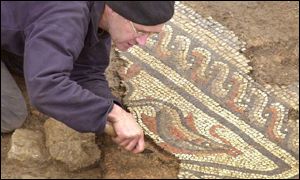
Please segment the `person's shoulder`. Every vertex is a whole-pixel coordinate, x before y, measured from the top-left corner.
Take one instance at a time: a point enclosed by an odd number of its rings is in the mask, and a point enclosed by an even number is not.
[[[33,13],[37,11],[42,10],[42,11],[54,9],[59,8],[63,9],[64,8],[89,8],[89,6],[91,3],[87,1],[1,1],[1,8],[19,9],[20,11],[22,8],[25,13],[27,11]]]
[[[16,22],[13,23],[18,23],[26,26],[33,23],[45,22],[54,21],[58,21],[66,19],[82,19],[86,21],[87,18],[89,18],[90,11],[89,2],[85,1],[27,1],[5,1],[7,2],[1,1],[1,21],[6,19],[11,20],[11,16],[13,15]]]
[[[33,22],[37,24],[42,24],[55,25],[62,28],[66,28],[69,30],[73,28],[87,28],[90,16],[89,3],[85,1],[58,1],[54,2],[50,1],[51,2],[40,3],[36,3],[35,5],[36,11],[31,13],[31,22]]]

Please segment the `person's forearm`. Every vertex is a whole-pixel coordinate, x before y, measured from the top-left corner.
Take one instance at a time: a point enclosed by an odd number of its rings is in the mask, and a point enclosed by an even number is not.
[[[115,123],[118,119],[119,116],[122,116],[123,113],[128,113],[125,111],[119,106],[115,104],[114,104],[112,109],[108,114],[108,118],[107,120],[111,123]]]

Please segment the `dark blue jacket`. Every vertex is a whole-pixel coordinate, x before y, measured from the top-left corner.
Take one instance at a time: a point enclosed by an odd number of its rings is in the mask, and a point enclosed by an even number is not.
[[[24,75],[28,93],[31,103],[40,111],[64,123],[70,127],[80,132],[89,132],[102,133],[104,129],[108,114],[111,110],[114,103],[120,104],[112,95],[105,77],[104,72],[109,64],[109,57],[111,45],[111,40],[110,35],[106,32],[99,37],[97,35],[98,27],[98,23],[104,11],[104,2],[73,2],[67,1],[53,2],[7,2],[1,1],[1,48],[13,53],[24,57]]]

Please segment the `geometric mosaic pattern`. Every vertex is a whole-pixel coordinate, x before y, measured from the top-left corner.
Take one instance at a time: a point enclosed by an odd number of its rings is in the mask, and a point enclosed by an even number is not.
[[[174,17],[165,26],[160,36],[150,38],[145,47],[134,46],[127,52],[120,52],[120,57],[126,61],[127,65],[120,73],[127,90],[124,102],[143,128],[146,134],[152,138],[155,143],[181,160],[178,178],[265,178],[270,179],[295,178],[299,177],[299,127],[289,126],[288,112],[289,108],[299,106],[299,102],[295,101],[296,92],[291,92],[292,96],[285,96],[277,90],[264,87],[256,83],[248,74],[251,69],[246,58],[241,53],[245,48],[245,43],[241,42],[233,33],[211,18],[205,19],[191,9],[176,1]]]

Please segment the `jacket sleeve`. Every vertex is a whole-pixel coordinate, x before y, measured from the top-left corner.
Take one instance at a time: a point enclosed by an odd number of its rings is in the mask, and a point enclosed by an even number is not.
[[[69,29],[53,24],[38,24],[32,26],[26,33],[26,39],[24,53],[24,74],[29,97],[33,105],[42,112],[64,123],[68,126],[80,132],[89,132],[102,133],[104,129],[108,114],[111,110],[113,105],[113,100],[96,95],[87,89],[85,89],[76,82],[70,79],[70,75],[73,68],[73,63],[78,57],[83,47],[84,36],[78,29],[73,27]]]
[[[78,58],[74,64],[74,67],[71,73],[71,79],[75,81],[84,88],[87,89],[97,95],[105,98],[113,100],[114,103],[124,108],[122,104],[119,99],[112,95],[110,88],[105,75],[105,71],[109,64],[110,59],[111,41],[110,35],[106,32],[101,35],[100,40],[97,44],[91,47],[84,47]]]

